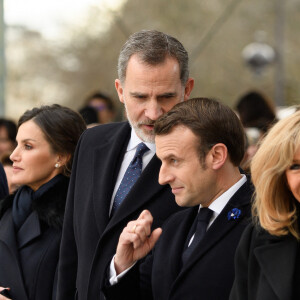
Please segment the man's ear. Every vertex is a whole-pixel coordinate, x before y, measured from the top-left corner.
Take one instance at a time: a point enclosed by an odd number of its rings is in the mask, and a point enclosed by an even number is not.
[[[123,88],[121,82],[119,79],[116,79],[115,82],[115,87],[118,94],[119,99],[121,103],[124,103],[124,98],[123,91],[124,93]]]
[[[210,151],[211,157],[212,169],[217,170],[221,168],[224,164],[226,161],[228,156],[228,152],[227,148],[224,144],[220,143],[218,143],[213,146]]]
[[[185,86],[184,95],[184,101],[188,100],[194,86],[194,79],[192,78],[188,78],[188,79]]]

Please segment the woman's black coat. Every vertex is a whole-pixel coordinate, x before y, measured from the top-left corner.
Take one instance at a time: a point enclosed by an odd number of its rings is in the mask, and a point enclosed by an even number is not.
[[[12,206],[14,195],[9,196],[0,202],[0,259],[1,263],[0,272],[0,286],[5,287],[10,287],[10,295],[13,300],[51,300],[55,299],[57,275],[57,268],[62,226],[69,179],[65,178],[52,187],[40,198],[35,200],[32,204],[33,210],[16,235],[12,215]]]

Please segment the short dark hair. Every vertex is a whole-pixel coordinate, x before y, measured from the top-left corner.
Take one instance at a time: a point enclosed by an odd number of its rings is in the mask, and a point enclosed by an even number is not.
[[[20,118],[18,122],[18,128],[24,123],[31,120],[41,129],[46,139],[49,143],[51,148],[54,153],[70,155],[70,158],[64,167],[63,172],[64,176],[70,176],[74,152],[79,138],[86,127],[84,120],[78,113],[69,108],[56,104],[49,106],[43,106],[26,111]]]
[[[84,106],[79,110],[79,114],[81,115],[84,120],[87,126],[88,125],[96,123],[99,123],[97,111],[94,107],[88,106]]]
[[[256,91],[251,91],[241,96],[236,105],[236,109],[240,117],[240,119],[244,127],[255,127],[263,131],[263,132],[267,132],[270,127],[277,121],[276,115],[275,108],[271,100],[261,93]]]
[[[198,150],[200,161],[203,163],[208,152],[216,143],[222,143],[227,147],[230,160],[235,166],[239,165],[244,155],[245,149],[245,137],[243,127],[236,114],[227,106],[214,99],[202,98],[195,98],[179,103],[173,107],[170,111],[158,119],[155,123],[154,131],[156,135],[165,135],[171,132],[174,127],[182,125],[190,129],[199,139]]]
[[[111,111],[111,112],[115,112],[115,106],[113,100],[107,95],[101,92],[94,92],[87,97],[85,101],[85,105],[89,105],[89,102],[94,99],[100,99],[104,101],[107,107],[107,109]]]
[[[164,62],[167,56],[173,57],[178,61],[180,70],[180,78],[183,86],[185,85],[189,77],[188,54],[182,44],[175,38],[165,33],[154,30],[144,30],[132,34],[123,46],[120,53],[118,63],[118,76],[121,82],[125,81],[128,62],[132,55],[137,54],[141,61],[149,65],[156,65]]]
[[[17,125],[12,121],[4,118],[0,118],[0,127],[4,127],[6,129],[8,136],[8,138],[11,142],[16,143],[17,127]]]

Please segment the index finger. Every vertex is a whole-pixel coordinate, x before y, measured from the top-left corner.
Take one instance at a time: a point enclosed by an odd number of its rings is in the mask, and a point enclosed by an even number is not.
[[[152,222],[153,218],[150,212],[151,211],[145,210],[144,209],[140,215],[139,214],[138,220],[139,220],[143,219],[148,220]]]

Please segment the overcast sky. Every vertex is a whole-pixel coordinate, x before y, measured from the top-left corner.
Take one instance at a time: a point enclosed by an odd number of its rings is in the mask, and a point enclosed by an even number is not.
[[[4,17],[6,24],[13,25],[11,24],[25,25],[29,28],[43,32],[45,35],[50,37],[56,34],[62,23],[71,23],[79,20],[84,16],[87,11],[89,6],[94,5],[95,6],[105,5],[112,8],[116,7],[123,0],[47,0],[49,1],[41,0],[4,0]]]

